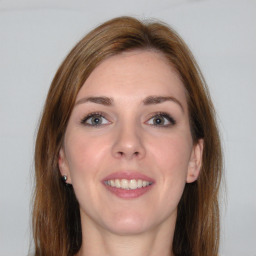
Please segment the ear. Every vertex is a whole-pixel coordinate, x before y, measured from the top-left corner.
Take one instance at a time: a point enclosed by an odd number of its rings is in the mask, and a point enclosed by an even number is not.
[[[202,163],[202,159],[204,143],[203,139],[199,139],[199,140],[193,147],[190,159],[188,168],[187,179],[186,178],[187,183],[191,183],[197,180],[198,176],[199,176]]]
[[[58,164],[61,175],[62,176],[67,176],[66,184],[67,183],[72,184],[71,179],[69,167],[68,162],[66,158],[65,152],[62,146],[59,152],[58,163]]]

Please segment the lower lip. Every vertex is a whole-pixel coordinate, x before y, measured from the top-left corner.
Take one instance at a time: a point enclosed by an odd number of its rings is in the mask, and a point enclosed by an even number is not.
[[[137,198],[143,195],[150,190],[153,186],[153,184],[149,185],[150,186],[134,189],[122,189],[120,188],[112,187],[103,183],[107,190],[114,194],[118,197],[125,199],[130,199]]]

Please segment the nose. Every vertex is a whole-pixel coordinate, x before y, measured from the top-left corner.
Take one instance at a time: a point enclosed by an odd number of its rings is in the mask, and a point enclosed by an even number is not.
[[[143,141],[143,136],[141,131],[140,133],[140,128],[136,127],[136,125],[133,126],[131,125],[127,126],[123,126],[118,128],[115,132],[115,137],[112,150],[112,153],[115,158],[125,159],[129,160],[134,159],[139,159],[137,160],[144,158],[146,152]]]

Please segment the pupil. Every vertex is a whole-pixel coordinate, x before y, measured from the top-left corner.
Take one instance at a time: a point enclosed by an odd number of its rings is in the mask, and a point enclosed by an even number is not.
[[[93,120],[93,123],[97,125],[101,123],[101,119],[99,117],[95,117]]]
[[[155,119],[155,124],[161,124],[162,123],[162,119],[159,117]]]

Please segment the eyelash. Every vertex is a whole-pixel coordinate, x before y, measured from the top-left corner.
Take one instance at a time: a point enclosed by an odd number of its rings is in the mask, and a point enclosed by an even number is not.
[[[175,125],[176,123],[175,119],[167,113],[163,112],[159,112],[152,114],[150,118],[145,122],[148,123],[151,119],[159,117],[161,118],[165,118],[170,123],[166,125],[156,124],[149,124],[153,126],[153,127],[157,127],[166,128]],[[88,126],[94,127],[98,127],[107,124],[101,124],[103,123],[97,124],[90,124],[86,122],[91,118],[96,117],[107,119],[106,120],[110,123],[111,123],[108,119],[104,117],[105,115],[104,113],[100,112],[94,112],[85,116],[80,122],[82,124]]]
[[[151,121],[151,119],[159,117],[167,119],[168,122],[170,122],[169,124],[165,125],[152,124],[152,126],[157,127],[163,128],[167,128],[176,124],[176,121],[172,116],[167,113],[163,112],[159,112],[152,114],[152,115],[147,121],[148,123],[150,119]]]
[[[98,127],[103,125],[107,125],[105,124],[90,124],[86,122],[91,118],[96,117],[97,117],[106,119],[109,123],[110,121],[105,118],[104,116],[105,114],[101,112],[94,112],[92,113],[91,113],[87,115],[82,119],[80,123],[87,126]]]

